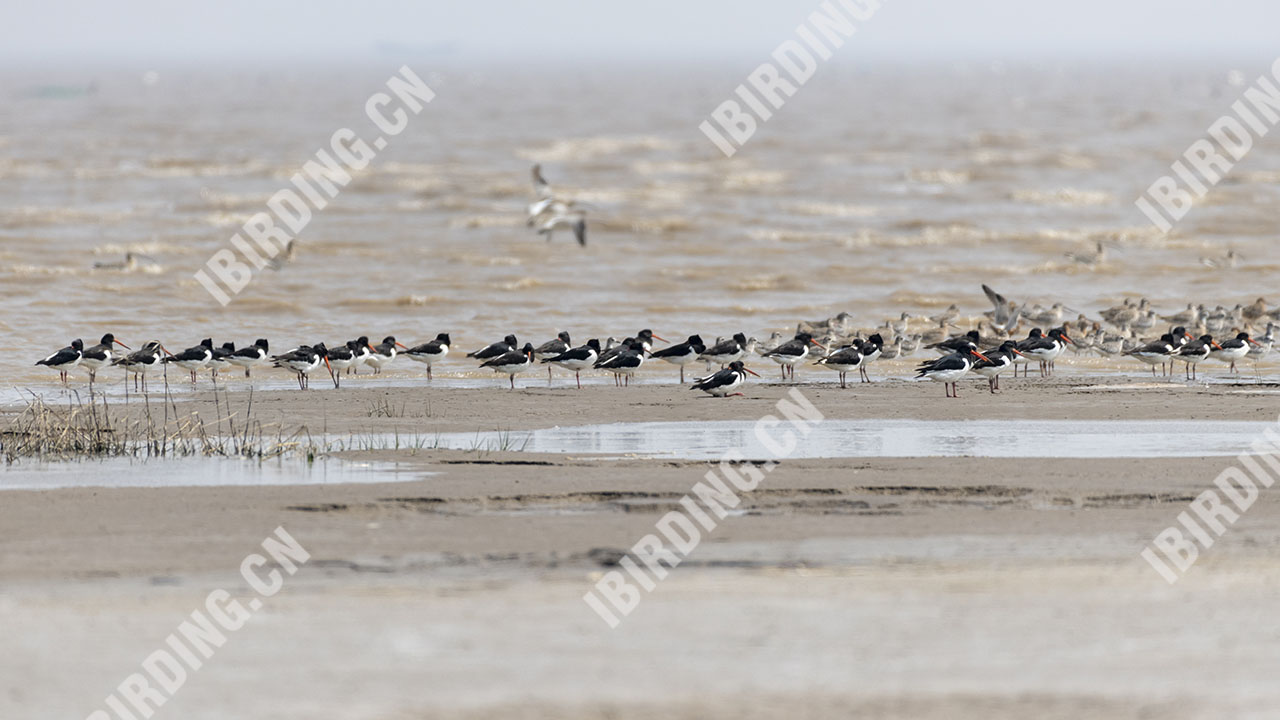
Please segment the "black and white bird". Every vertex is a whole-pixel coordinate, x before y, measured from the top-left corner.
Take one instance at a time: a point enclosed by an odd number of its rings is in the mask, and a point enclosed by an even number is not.
[[[851,371],[861,369],[864,359],[861,342],[838,349],[819,359],[816,364],[821,365],[830,369],[837,371],[841,388],[847,387],[846,380],[846,374]]]
[[[196,384],[196,372],[207,367],[213,356],[213,347],[211,338],[205,338],[200,344],[164,358],[164,363],[174,363],[190,372],[192,385]]]
[[[976,330],[971,330],[964,334],[948,338],[925,346],[928,349],[932,349],[936,350],[941,354],[952,354],[960,351],[977,349],[980,345],[981,340],[980,333]]]
[[[80,363],[83,355],[84,347],[81,339],[74,339],[69,346],[63,348],[36,362],[35,365],[39,366],[43,365],[58,370],[64,385],[68,383],[68,372]]]
[[[688,336],[686,341],[650,353],[650,357],[660,359],[679,366],[680,370],[680,383],[684,383],[684,369],[686,365],[696,362],[701,354],[706,350],[705,344],[698,334]]]
[[[479,350],[467,354],[465,357],[483,360],[491,359],[516,350],[518,343],[516,336],[512,334],[505,337],[502,341],[493,343]]]
[[[109,364],[115,358],[114,349],[115,344],[130,350],[130,347],[115,339],[113,333],[107,333],[102,336],[99,344],[84,350],[79,365],[88,371],[90,388],[95,381],[97,370]]]
[[[803,360],[808,354],[810,345],[821,348],[820,344],[816,342],[810,334],[806,332],[796,333],[793,339],[780,345],[772,350],[764,353],[763,357],[772,359],[780,365],[784,381],[789,377],[794,378],[794,366]]]
[[[1144,344],[1128,351],[1123,354],[1132,357],[1149,365],[1154,378],[1156,373],[1155,369],[1157,365],[1163,366],[1172,356],[1178,347],[1170,333],[1164,333],[1159,340]]]
[[[759,377],[755,372],[745,367],[743,361],[732,361],[729,366],[710,375],[694,379],[692,389],[701,390],[715,397],[724,397],[732,395],[744,395],[740,392],[734,391],[745,382],[745,376],[749,373],[754,376]]]
[[[861,343],[860,349],[863,356],[862,360],[858,368],[862,382],[871,382],[867,373],[867,367],[873,362],[880,358],[882,354],[884,343],[882,336],[878,333],[874,333]]]
[[[208,364],[213,382],[216,383],[218,372],[229,364],[228,359],[235,351],[235,347],[233,342],[226,342],[220,347],[212,349],[212,356]]]
[[[578,389],[581,389],[580,378],[580,371],[592,367],[598,359],[600,354],[600,345],[598,339],[592,338],[585,345],[570,349],[554,357],[543,359],[541,362],[555,365],[574,372]]]
[[[1252,346],[1258,346],[1258,343],[1252,340],[1248,332],[1239,332],[1235,338],[1223,341],[1216,350],[1212,351],[1209,355],[1213,360],[1229,363],[1229,372],[1237,372],[1236,362],[1249,354]]]
[[[253,345],[236,350],[225,360],[229,363],[244,369],[246,378],[250,377],[252,368],[265,362],[269,356],[269,341],[264,338],[258,338]]]
[[[309,375],[316,370],[323,364],[332,373],[332,369],[327,357],[327,349],[324,343],[319,343],[314,346],[303,345],[287,353],[281,355],[273,356],[273,366],[289,370],[296,373],[300,389],[304,390],[309,388]]]
[[[351,347],[355,356],[350,366],[347,370],[347,374],[359,374],[358,371],[359,366],[365,364],[370,356],[375,352],[367,336],[362,336],[345,345]]]
[[[719,342],[707,349],[698,358],[712,365],[718,364],[723,367],[734,361],[743,359],[750,351],[748,348],[749,340],[743,333],[736,333],[730,339]]]
[[[339,346],[328,348],[326,354],[335,388],[340,387],[340,379],[343,371],[362,361],[370,352],[367,341],[362,343],[358,340],[351,340]]]
[[[526,343],[520,350],[513,350],[483,362],[481,367],[487,367],[499,372],[508,374],[512,390],[515,390],[514,381],[515,375],[526,370],[532,366],[534,349],[530,343]]]
[[[403,349],[407,349],[404,345],[400,343],[392,336],[387,336],[379,345],[373,346],[372,351],[365,359],[365,363],[374,368],[374,374],[381,374],[382,368],[394,360],[397,354],[397,348]]]
[[[645,357],[644,342],[636,338],[628,338],[612,356],[602,358],[593,365],[594,368],[607,370],[614,374],[615,385],[621,386],[625,385],[629,386],[629,380],[643,364]]]
[[[1025,341],[1018,346],[1019,351],[1027,357],[1040,362],[1041,378],[1052,374],[1054,367],[1054,361],[1063,351],[1068,343],[1073,343],[1062,328],[1053,328],[1048,331],[1047,336],[1032,340]]]
[[[449,333],[439,333],[434,340],[423,343],[406,350],[404,354],[411,359],[426,364],[428,380],[432,379],[432,365],[444,359],[448,354],[451,343]]]
[[[568,331],[562,331],[557,334],[557,337],[541,345],[534,349],[534,355],[535,359],[541,362],[564,353],[573,347]],[[551,367],[548,365],[548,383],[550,384],[552,377]]]
[[[1216,349],[1220,350],[1222,346],[1215,342],[1208,333],[1199,338],[1191,341],[1179,348],[1173,355],[1183,362],[1186,379],[1191,380],[1196,379],[1196,370],[1198,363],[1208,358]]]
[[[148,371],[163,365],[162,357],[169,354],[159,341],[148,341],[139,350],[132,352],[125,356],[117,358],[110,362],[112,366],[120,366],[127,372],[133,373],[136,390],[140,379],[142,392],[146,392],[146,375]]]
[[[958,392],[957,381],[964,376],[974,364],[975,359],[990,360],[987,356],[976,350],[964,350],[921,364],[917,369],[917,378],[924,377],[936,382],[943,382],[947,392],[947,397],[958,398]]]
[[[990,392],[993,394],[999,390],[999,375],[1006,369],[1014,365],[1014,359],[1022,354],[1017,347],[1018,342],[1011,340],[1005,340],[997,350],[984,353],[987,359],[979,359],[970,367],[971,371],[984,377],[988,380]]]

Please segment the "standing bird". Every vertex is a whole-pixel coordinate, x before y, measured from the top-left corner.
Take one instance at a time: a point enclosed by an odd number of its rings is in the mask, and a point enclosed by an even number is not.
[[[986,353],[987,359],[978,360],[971,366],[970,370],[988,379],[989,389],[993,395],[999,388],[998,374],[1014,364],[1014,358],[1022,354],[1017,347],[1017,342],[1012,340],[1005,340],[996,351]]]
[[[309,375],[316,370],[323,364],[328,368],[332,376],[332,369],[327,357],[327,349],[323,342],[313,346],[303,346],[284,354],[272,357],[274,367],[287,369],[296,373],[300,389],[305,390],[309,388]]]
[[[978,348],[981,342],[980,333],[976,330],[971,330],[963,335],[951,337],[925,346],[928,349],[932,349],[936,350],[943,355],[951,354],[965,350]]]
[[[554,357],[544,359],[540,362],[553,364],[574,372],[578,389],[581,389],[580,378],[580,371],[593,366],[600,356],[600,345],[598,339],[592,338],[585,345],[570,349]]]
[[[125,356],[114,359],[111,363],[112,366],[120,366],[127,372],[133,372],[136,390],[140,379],[142,392],[146,393],[146,374],[150,369],[162,366],[162,358],[170,353],[157,341],[148,341],[140,349]]]
[[[1252,340],[1248,332],[1239,332],[1234,339],[1229,339],[1222,342],[1217,349],[1209,353],[1209,357],[1219,361],[1230,363],[1229,372],[1238,372],[1235,365],[1237,361],[1249,354],[1251,345],[1258,347],[1258,343]]]
[[[883,349],[883,337],[878,333],[872,333],[861,345],[860,349],[863,356],[861,363],[859,365],[859,370],[862,382],[871,382],[867,373],[867,367],[873,362],[881,357]]]
[[[111,362],[114,357],[114,344],[130,349],[127,345],[115,339],[113,333],[107,333],[102,336],[100,344],[84,350],[80,362],[80,366],[88,371],[91,389],[96,378],[96,371]]]
[[[789,375],[794,380],[794,366],[805,358],[809,354],[808,346],[811,344],[817,347],[822,348],[807,331],[796,334],[793,339],[762,355],[764,357],[772,359],[780,365],[784,382]]]
[[[466,357],[476,359],[485,360],[496,357],[515,350],[518,344],[516,336],[513,334],[506,336],[502,341],[493,343],[479,350],[467,354]]]
[[[1041,378],[1052,374],[1055,359],[1063,352],[1067,343],[1074,343],[1061,328],[1053,328],[1048,331],[1048,335],[1033,341],[1029,340],[1019,344],[1018,348],[1023,355],[1040,362]]]
[[[407,349],[404,345],[400,343],[392,336],[388,336],[378,345],[373,347],[372,351],[365,359],[365,363],[374,368],[374,374],[380,374],[383,367],[393,361],[397,354],[397,348]]]
[[[426,364],[428,380],[432,380],[432,367],[433,363],[441,361],[447,356],[451,342],[449,333],[441,333],[433,340],[416,346],[405,351],[405,355],[411,359]]]
[[[1166,333],[1158,340],[1139,346],[1128,351],[1123,355],[1132,357],[1149,365],[1154,378],[1156,373],[1155,369],[1157,365],[1163,366],[1180,346],[1176,345],[1171,334]]]
[[[340,346],[327,350],[326,354],[335,388],[339,388],[342,371],[347,370],[357,363],[363,361],[369,352],[367,342],[362,343],[358,340],[351,340]]]
[[[236,350],[225,360],[229,363],[244,368],[246,378],[251,377],[251,368],[266,361],[269,356],[269,344],[266,338],[258,338],[252,346],[247,347]]]
[[[197,371],[206,367],[212,359],[213,355],[211,338],[206,338],[198,345],[187,349],[177,354],[172,354],[163,359],[165,363],[173,362],[190,372],[192,385],[196,384]]]
[[[1187,380],[1196,380],[1196,368],[1198,363],[1209,357],[1215,348],[1221,350],[1222,346],[1215,342],[1208,333],[1199,338],[1191,341],[1179,348],[1175,354],[1176,358],[1184,362],[1184,368]]]
[[[711,375],[695,379],[691,389],[701,390],[715,397],[724,397],[734,395],[742,396],[743,393],[733,391],[745,382],[745,376],[749,373],[754,376],[759,377],[757,373],[749,369],[740,361],[732,361],[727,368],[718,371]]]
[[[699,359],[711,364],[717,364],[723,367],[737,360],[741,360],[749,352],[748,347],[749,341],[743,333],[739,332],[734,334],[730,339],[717,343],[700,354]]]
[[[837,350],[819,359],[816,364],[822,365],[838,372],[840,387],[846,388],[846,373],[856,369],[860,370],[864,361],[864,356],[860,344],[855,344]]]
[[[211,376],[212,380],[216,385],[217,376],[220,369],[228,364],[228,359],[235,351],[235,347],[233,342],[226,342],[221,347],[212,349],[213,354],[209,362],[208,366],[211,371]]]
[[[565,330],[558,333],[556,338],[545,343],[534,349],[534,357],[541,362],[551,357],[557,356],[569,350],[572,346],[569,333]],[[551,367],[548,365],[548,385],[552,380],[552,376]]]
[[[989,360],[987,356],[975,350],[963,350],[922,364],[917,369],[917,378],[924,377],[936,382],[944,382],[948,398],[958,398],[958,388],[955,383],[966,374],[974,364],[974,358]]]
[[[684,383],[684,369],[686,365],[696,362],[698,358],[706,349],[705,345],[699,335],[695,334],[689,336],[686,341],[651,353],[649,357],[661,359],[672,364],[678,365],[680,370],[680,384]]]
[[[366,363],[369,357],[374,353],[374,349],[367,336],[361,336],[347,345],[351,347],[354,355],[351,366],[347,370],[348,374],[358,374],[358,366]]]
[[[615,378],[615,386],[629,386],[629,380],[641,366],[644,361],[645,350],[643,341],[635,338],[630,338],[620,347],[618,352],[610,357],[605,357],[597,361],[593,367],[607,370],[613,373]]]
[[[68,371],[80,363],[83,355],[84,346],[81,339],[74,339],[70,345],[55,352],[43,359],[36,362],[37,366],[43,365],[59,370],[61,381],[66,385],[68,381]]]
[[[496,372],[502,372],[508,374],[512,390],[515,390],[514,381],[515,375],[528,369],[533,363],[534,348],[530,343],[526,343],[520,350],[513,350],[486,361],[480,366],[492,368]]]

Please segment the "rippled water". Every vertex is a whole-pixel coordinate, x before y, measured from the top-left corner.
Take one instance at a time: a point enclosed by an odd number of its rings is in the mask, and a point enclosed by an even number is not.
[[[0,367],[8,386],[50,382],[57,376],[30,364],[76,336],[92,341],[109,329],[134,347],[154,336],[176,350],[207,336],[244,343],[265,335],[278,347],[365,334],[418,342],[448,330],[462,350],[474,349],[512,330],[539,343],[568,328],[577,338],[627,335],[645,326],[673,340],[694,331],[712,337],[742,330],[761,337],[846,310],[869,328],[902,311],[925,312],[956,302],[973,314],[989,308],[978,287],[984,281],[1017,299],[1097,310],[1133,293],[1148,294],[1170,312],[1193,300],[1232,305],[1265,294],[1277,268],[1272,248],[1280,162],[1274,143],[1259,143],[1250,156],[1168,239],[1156,234],[1131,203],[1240,93],[1226,82],[1228,67],[1098,69],[1057,67],[825,68],[732,159],[723,159],[696,126],[750,67],[653,68],[649,70],[414,67],[438,92],[435,101],[302,233],[298,258],[280,272],[265,271],[225,310],[212,300],[191,276],[338,128],[362,123],[364,101],[398,67],[270,69],[253,73],[163,70],[156,86],[143,85],[140,70],[7,70],[0,80],[8,111],[0,116]],[[533,161],[561,191],[592,205],[589,247],[582,251],[565,236],[548,245],[523,227]],[[1098,269],[1075,265],[1062,253],[1088,250],[1097,239],[1111,244],[1111,259]],[[92,263],[118,261],[128,249],[153,257],[134,272],[91,272]],[[1198,262],[1231,247],[1246,259],[1235,271],[1211,271]],[[30,93],[31,87],[55,84],[88,88],[92,93]]]
[[[1019,420],[979,421],[862,420],[827,419],[812,429],[786,457],[797,458],[913,457],[1088,458],[1138,458],[1232,456],[1246,451],[1271,423],[1236,421],[1117,421]],[[727,450],[738,449],[746,459],[772,459],[776,456],[757,438],[754,422],[735,421],[627,423],[553,428],[528,432],[447,434],[431,438],[432,442],[451,449],[505,449],[558,454],[582,453],[707,460],[720,459]],[[779,441],[786,426],[769,429],[769,440]]]

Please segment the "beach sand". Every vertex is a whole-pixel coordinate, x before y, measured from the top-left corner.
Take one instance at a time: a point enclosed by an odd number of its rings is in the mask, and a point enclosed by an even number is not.
[[[85,717],[217,587],[252,598],[239,563],[282,525],[312,557],[185,685],[161,711],[172,718],[227,718],[359,718],[964,718],[1264,718],[1280,701],[1272,610],[1280,581],[1278,506],[1264,495],[1176,585],[1168,585],[1138,554],[1230,462],[1230,458],[1126,459],[881,458],[786,460],[613,630],[581,600],[596,580],[712,467],[706,461],[424,449],[342,452],[343,462],[393,462],[416,479],[396,483],[265,487],[89,488],[6,492],[0,505],[0,615],[11,630],[0,663],[0,717]],[[786,386],[754,383],[743,397],[715,401],[674,385],[550,389],[534,385],[518,391],[358,386],[329,391],[254,393],[254,417],[320,433],[420,433],[513,430],[619,421],[755,419],[771,411]],[[1049,381],[1007,382],[1002,396],[966,382],[960,400],[946,400],[937,384],[888,381],[841,390],[829,384],[799,386],[827,418],[1275,420],[1273,389],[1249,383],[1190,387],[1121,377],[1099,381],[1068,376]],[[218,410],[247,408],[248,394],[237,389],[214,406],[211,393],[181,394],[175,406],[214,421]],[[400,409],[395,417],[373,417],[385,401]],[[112,412],[140,412],[134,400]]]

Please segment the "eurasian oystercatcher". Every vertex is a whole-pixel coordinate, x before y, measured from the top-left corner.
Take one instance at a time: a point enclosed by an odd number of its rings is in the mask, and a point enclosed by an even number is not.
[[[68,371],[81,362],[84,348],[82,340],[77,338],[73,340],[69,346],[63,348],[36,362],[37,366],[44,365],[58,370],[65,386],[68,381]]]
[[[657,358],[679,366],[680,372],[680,384],[684,383],[684,366],[696,362],[699,357],[707,348],[698,334],[689,336],[685,342],[679,343],[663,349],[650,353],[650,358]]]
[[[600,356],[600,345],[598,339],[592,338],[585,345],[570,349],[554,357],[544,359],[540,362],[553,364],[574,372],[578,389],[580,389],[580,371],[593,366]]]
[[[406,350],[404,354],[411,359],[426,364],[428,380],[432,380],[432,367],[433,363],[441,361],[447,356],[451,342],[449,333],[439,333],[434,340],[423,343]]]
[[[926,349],[933,349],[944,355],[951,354],[965,350],[977,349],[980,345],[981,341],[980,333],[976,330],[971,330],[963,335],[951,337],[941,341],[926,345]]]
[[[621,386],[625,385],[629,386],[629,380],[642,365],[644,361],[645,350],[643,341],[636,338],[630,338],[618,347],[618,352],[610,357],[600,359],[592,367],[607,370],[614,374],[616,385]]]
[[[572,346],[570,336],[567,331],[562,331],[558,333],[556,338],[541,345],[534,349],[534,356],[536,360],[542,361],[552,357],[557,356],[569,350]],[[551,368],[549,365],[548,370],[548,382],[550,385],[552,378]]]
[[[974,364],[974,358],[989,360],[987,356],[976,350],[966,350],[938,358],[930,362],[924,363],[917,368],[917,378],[924,377],[936,382],[943,382],[947,392],[947,397],[958,398],[958,389],[956,382],[965,375]]]
[[[759,378],[757,373],[745,367],[743,361],[732,361],[727,368],[722,369],[711,375],[694,379],[691,389],[701,390],[715,397],[724,397],[732,395],[743,395],[743,393],[734,391],[745,382],[745,376],[749,373]]]
[[[163,365],[162,358],[170,353],[157,341],[148,341],[139,350],[132,352],[125,356],[117,358],[111,361],[111,366],[120,366],[127,372],[133,372],[136,390],[141,379],[141,390],[146,393],[146,373],[151,369]]]
[[[1040,362],[1041,378],[1052,374],[1054,367],[1054,361],[1063,351],[1068,343],[1073,342],[1061,328],[1051,328],[1046,336],[1035,340],[1028,340],[1019,344],[1018,349],[1025,356]]]
[[[816,364],[821,365],[838,372],[840,387],[846,388],[846,373],[856,369],[861,369],[864,359],[860,342],[837,350],[819,359]]]
[[[358,369],[359,365],[365,364],[370,356],[374,353],[374,349],[367,336],[361,336],[348,344],[352,349],[355,356],[351,365],[348,369],[348,374],[358,374]]]
[[[516,350],[518,343],[516,336],[513,334],[505,337],[502,341],[493,343],[479,350],[467,354],[466,357],[483,360],[497,357]]]
[[[347,370],[365,357],[369,352],[367,342],[362,344],[359,340],[351,340],[339,346],[327,350],[326,355],[332,375],[335,388],[340,387],[340,378],[343,370]],[[364,352],[360,352],[363,347]]]
[[[1209,357],[1219,361],[1230,363],[1229,372],[1238,372],[1236,368],[1236,362],[1249,354],[1251,346],[1259,346],[1247,332],[1239,332],[1235,338],[1226,340],[1219,345],[1217,350],[1210,352]]]
[[[229,357],[235,352],[235,347],[233,342],[226,342],[221,347],[212,349],[212,356],[208,364],[211,374],[212,381],[216,384],[216,382],[219,370],[227,365]]]
[[[287,353],[272,357],[274,367],[284,368],[296,373],[300,389],[304,390],[309,388],[309,374],[315,371],[323,363],[332,375],[332,369],[327,357],[327,348],[322,341],[314,346],[304,345]]]
[[[196,374],[198,370],[207,367],[213,356],[211,338],[205,338],[199,345],[189,348],[177,354],[171,354],[163,359],[165,363],[175,363],[190,372],[192,385],[196,384]]]
[[[269,356],[269,341],[264,338],[258,338],[252,346],[242,348],[235,351],[225,360],[229,363],[244,368],[246,378],[250,377],[252,367],[266,361]]]
[[[1177,350],[1175,354],[1176,358],[1184,362],[1184,369],[1187,380],[1196,380],[1196,368],[1198,363],[1210,357],[1215,348],[1221,349],[1221,345],[1213,341],[1211,335],[1205,334],[1199,338],[1191,341]]]
[[[90,388],[96,379],[96,371],[111,362],[114,358],[114,344],[129,349],[127,345],[115,339],[113,333],[107,333],[102,336],[100,344],[84,350],[81,357],[80,366],[88,371]]]
[[[744,333],[739,332],[734,334],[731,338],[717,343],[700,354],[699,358],[707,363],[724,367],[733,361],[742,359],[748,352],[747,348],[748,340]]]
[[[859,365],[860,378],[862,382],[871,382],[867,373],[867,367],[873,362],[880,358],[883,350],[884,342],[882,336],[878,333],[874,333],[861,343],[860,349],[863,355],[862,360]]]
[[[400,343],[392,336],[388,336],[378,345],[373,347],[373,351],[365,359],[365,363],[374,368],[374,374],[380,374],[383,367],[391,362],[397,356],[397,348],[407,349],[404,345]]]
[[[784,382],[789,375],[794,380],[794,366],[805,358],[809,354],[808,346],[812,345],[821,348],[820,344],[807,332],[796,333],[793,339],[763,354],[763,357],[772,359],[780,365]]]
[[[986,359],[975,361],[970,370],[988,379],[989,389],[993,395],[999,388],[999,374],[1014,364],[1014,359],[1022,354],[1017,347],[1018,342],[1011,340],[1005,340],[998,349],[992,352],[985,353]]]
[[[492,368],[496,372],[508,373],[512,391],[515,389],[514,382],[515,375],[528,369],[533,363],[534,348],[530,343],[526,343],[520,350],[510,351],[486,361],[480,366]]]
[[[1157,365],[1163,366],[1171,357],[1177,348],[1170,333],[1164,333],[1159,340],[1141,345],[1123,354],[1132,357],[1149,365],[1154,378],[1156,373],[1155,369]]]

